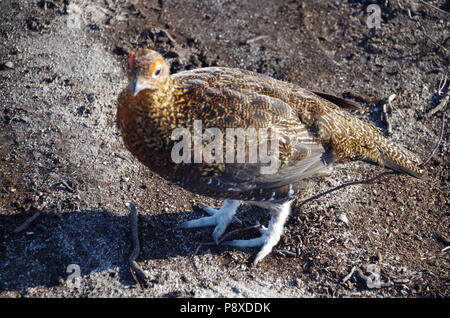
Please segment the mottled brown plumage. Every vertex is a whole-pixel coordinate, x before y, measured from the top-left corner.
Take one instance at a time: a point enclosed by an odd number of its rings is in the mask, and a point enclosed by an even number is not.
[[[168,67],[161,56],[153,51],[143,49],[130,57],[130,85],[120,94],[117,115],[117,123],[127,147],[142,163],[161,176],[194,192],[218,198],[278,204],[291,200],[297,193],[301,192],[312,178],[328,174],[330,165],[334,162],[342,163],[353,160],[366,160],[419,178],[423,172],[419,167],[417,159],[407,151],[387,140],[376,127],[351,115],[343,108],[354,108],[353,104],[339,98],[321,93],[317,93],[256,73],[238,69],[213,67],[181,72],[170,76]],[[192,128],[195,120],[201,120],[204,128],[218,128],[224,132],[227,128],[271,128],[279,133],[280,168],[274,174],[260,174],[261,163],[205,163],[176,164],[171,159],[171,151],[175,141],[171,140],[172,131],[176,128]]]

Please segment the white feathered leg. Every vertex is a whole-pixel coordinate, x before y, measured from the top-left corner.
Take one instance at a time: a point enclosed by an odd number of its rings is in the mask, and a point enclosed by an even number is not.
[[[281,204],[270,204],[264,203],[264,205],[258,204],[262,206],[271,210],[272,217],[271,218],[268,229],[264,229],[260,230],[262,236],[258,238],[246,240],[235,240],[221,243],[225,245],[237,247],[251,247],[262,246],[262,248],[256,257],[253,263],[255,265],[271,252],[273,248],[279,241],[283,232],[284,225],[287,218],[290,212],[290,208],[292,201]]]
[[[214,241],[218,244],[220,236],[224,233],[228,225],[233,221],[233,217],[235,214],[241,202],[237,200],[230,200],[228,199],[224,201],[224,205],[218,210],[207,206],[203,207],[203,210],[209,214],[210,216],[184,222],[178,228],[190,228],[210,226],[216,226],[212,234]]]

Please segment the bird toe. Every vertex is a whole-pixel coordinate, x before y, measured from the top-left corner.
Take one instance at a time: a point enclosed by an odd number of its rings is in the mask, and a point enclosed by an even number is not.
[[[246,240],[235,240],[223,242],[220,244],[224,245],[241,248],[245,248],[256,247],[264,245],[266,238],[263,236],[260,237]]]
[[[212,226],[216,225],[216,217],[214,216],[210,216],[206,217],[203,217],[201,218],[188,221],[186,221],[182,223],[177,227],[179,228],[190,228],[201,227]]]
[[[217,209],[215,209],[209,206],[203,205],[202,204],[201,208],[203,211],[212,216],[213,215],[217,214],[220,211]]]

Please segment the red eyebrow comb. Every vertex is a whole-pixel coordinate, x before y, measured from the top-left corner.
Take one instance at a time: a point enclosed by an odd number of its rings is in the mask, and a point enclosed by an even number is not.
[[[129,56],[129,66],[131,69],[134,65],[134,64],[136,53],[135,51],[132,51]]]

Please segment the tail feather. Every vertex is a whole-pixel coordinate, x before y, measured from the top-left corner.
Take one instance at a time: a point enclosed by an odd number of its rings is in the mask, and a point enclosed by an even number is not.
[[[372,124],[358,119],[340,108],[328,104],[312,103],[302,110],[303,117],[303,121],[313,127],[318,134],[318,138],[326,142],[334,157],[339,162],[344,162],[354,160],[361,160],[370,161],[379,165],[420,179],[424,174],[424,170],[420,167],[420,163],[416,156],[385,138],[379,129]],[[322,94],[321,97],[329,97]]]
[[[356,111],[360,111],[362,110],[360,106],[356,103],[352,101],[331,95],[319,92],[314,91],[313,93],[321,97],[344,109],[352,110]]]
[[[416,178],[421,178],[424,174],[424,169],[421,168],[418,159],[411,153],[400,146],[392,143],[382,137],[380,137],[384,139],[382,143],[378,145],[378,149],[382,155],[380,157],[383,165],[388,168],[399,172],[407,174]]]
[[[415,156],[400,146],[390,141],[381,134],[380,130],[371,124],[361,121],[356,118],[347,116],[346,120],[342,120],[342,117],[335,116],[333,122],[329,119],[326,121],[333,124],[329,128],[331,145],[335,156],[339,161],[358,160],[369,160],[379,165],[420,179],[424,175],[424,170],[420,167],[420,163],[416,156]]]

